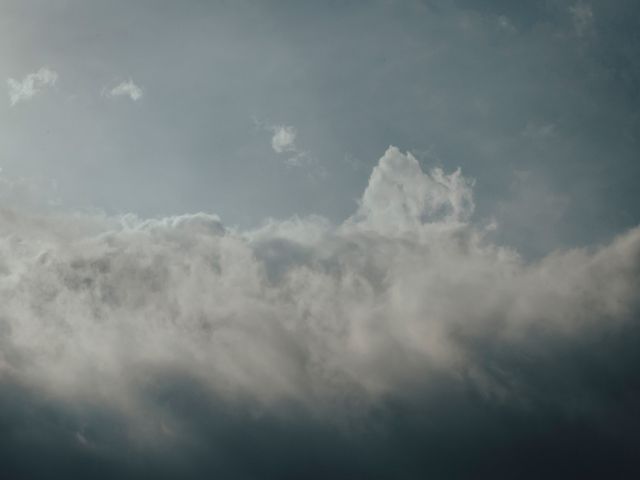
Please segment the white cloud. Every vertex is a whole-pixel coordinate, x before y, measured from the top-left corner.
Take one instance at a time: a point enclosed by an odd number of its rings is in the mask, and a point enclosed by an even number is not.
[[[119,84],[111,89],[108,93],[109,97],[125,96],[129,97],[131,100],[136,101],[140,99],[143,95],[143,90],[139,86],[134,83],[132,79],[127,80],[129,81],[124,81]]]
[[[41,67],[37,72],[26,75],[22,81],[11,78],[7,80],[9,96],[11,107],[22,101],[28,100],[47,87],[52,86],[56,83],[58,76],[56,72],[45,67]]]
[[[226,230],[215,215],[199,214],[155,220],[55,213],[41,216],[15,204],[0,211],[0,231],[12,233],[0,237],[0,372],[69,401],[96,398],[142,422],[154,415],[150,397],[141,393],[141,379],[167,372],[199,380],[212,393],[231,402],[245,398],[267,410],[294,403],[333,418],[355,405],[362,409],[384,397],[407,394],[408,385],[428,382],[434,373],[464,380],[484,395],[512,398],[534,390],[506,360],[484,357],[480,346],[488,344],[496,351],[523,351],[548,359],[547,349],[578,344],[584,336],[624,329],[636,304],[640,262],[640,230],[634,229],[601,249],[558,252],[538,262],[527,264],[513,251],[490,243],[470,220],[473,210],[472,183],[459,170],[449,174],[437,169],[424,174],[415,158],[390,147],[375,168],[356,214],[338,227],[319,217],[270,222],[256,231]],[[549,389],[544,404],[563,401]],[[554,342],[531,343],[542,335],[552,336]]]
[[[276,126],[272,128],[273,133],[272,142],[272,148],[277,153],[295,152],[297,149],[295,144],[297,133],[295,128],[291,126]]]
[[[390,147],[374,169],[361,201],[359,210],[355,217],[361,225],[367,225],[376,230],[388,234],[395,232],[419,232],[424,225],[433,225],[458,224],[469,219],[474,209],[472,190],[473,182],[464,178],[459,170],[448,175],[438,168],[433,169],[430,173],[423,173],[419,163],[411,153],[403,154],[395,147]]]
[[[286,163],[290,166],[298,167],[303,166],[314,166],[313,172],[314,176],[322,176],[325,174],[324,170],[314,163],[308,152],[300,148],[297,144],[297,131],[295,127],[286,125],[277,125],[273,126],[265,125],[264,127],[272,133],[271,144],[273,151],[286,157]]]

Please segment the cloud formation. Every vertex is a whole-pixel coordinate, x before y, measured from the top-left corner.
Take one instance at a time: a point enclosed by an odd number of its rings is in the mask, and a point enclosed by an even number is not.
[[[143,94],[142,88],[135,84],[131,78],[129,80],[121,82],[121,83],[114,87],[108,92],[108,96],[112,97],[125,96],[130,98],[134,102],[142,98]]]
[[[273,127],[272,148],[277,153],[291,152],[296,150],[295,140],[296,140],[297,133],[294,127],[290,126],[276,126],[278,127]]]
[[[613,457],[625,468],[637,468],[629,441],[637,423],[638,287],[640,287],[640,230],[635,229],[596,249],[563,250],[534,263],[526,263],[514,251],[489,242],[473,221],[472,183],[459,170],[449,174],[437,169],[424,173],[414,157],[390,146],[372,173],[357,212],[340,226],[318,217],[267,222],[263,227],[245,232],[226,228],[217,216],[204,213],[144,221],[132,215],[119,217],[57,213],[43,215],[15,202],[0,211],[0,382],[6,449],[17,473],[33,473],[28,463],[20,463],[24,451],[40,450],[58,441],[60,456],[105,464],[106,471],[136,476],[151,465],[163,474],[202,477],[206,472],[234,478],[283,478],[314,470],[318,476],[413,478],[429,474],[444,477],[468,476],[472,472],[514,477],[604,468]],[[621,449],[604,457],[584,458],[591,449]],[[548,463],[531,460],[532,451],[553,459]],[[49,408],[57,414],[32,413]]]
[[[593,24],[594,16],[591,6],[582,2],[579,2],[569,8],[570,13],[572,17],[574,28],[578,36],[582,36],[589,32]]]
[[[22,101],[26,101],[30,99],[47,87],[54,86],[58,78],[58,74],[54,71],[46,67],[42,67],[37,72],[28,74],[21,81],[11,78],[7,78],[8,92],[11,107]]]
[[[297,131],[295,127],[286,125],[277,125],[273,126],[267,126],[267,129],[273,133],[271,143],[273,151],[281,155],[285,155],[287,164],[291,166],[299,166],[308,165],[312,163],[308,153],[298,147],[296,142],[297,138]]]

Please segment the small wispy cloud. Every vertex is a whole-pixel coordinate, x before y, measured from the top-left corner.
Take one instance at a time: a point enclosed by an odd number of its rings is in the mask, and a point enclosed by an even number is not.
[[[516,33],[517,31],[516,27],[514,25],[508,17],[504,15],[501,15],[497,17],[497,22],[500,29],[509,33]]]
[[[135,84],[131,78],[128,80],[122,82],[106,92],[107,97],[113,97],[126,96],[135,101],[139,100],[143,96],[143,92],[142,88]]]
[[[534,140],[541,140],[550,138],[556,135],[557,126],[553,123],[542,123],[528,122],[525,127],[521,133],[525,137]]]
[[[297,131],[295,127],[287,125],[273,125],[266,128],[273,133],[271,141],[272,149],[278,154],[287,156],[286,163],[291,166],[301,166],[310,164],[311,160],[307,151],[300,149],[297,143]]]
[[[279,126],[272,127],[273,134],[272,141],[272,147],[275,152],[278,153],[292,152],[297,150],[295,143],[297,135],[297,131],[294,127],[281,125]]]
[[[593,10],[590,5],[580,2],[576,4],[568,9],[572,17],[574,28],[578,36],[582,36],[589,32],[593,24],[594,18]]]
[[[42,67],[37,72],[31,73],[25,76],[22,81],[11,78],[7,79],[8,91],[11,107],[22,101],[29,100],[45,88],[53,85],[57,82],[58,75],[56,72],[46,67]]]
[[[252,120],[256,128],[261,131],[265,131],[271,133],[271,147],[274,152],[284,159],[284,163],[288,166],[293,167],[305,167],[307,174],[312,178],[322,178],[326,177],[327,173],[323,166],[318,163],[311,155],[309,151],[301,147],[299,142],[298,131],[294,126],[282,123],[274,123],[260,119],[256,116],[252,116]]]

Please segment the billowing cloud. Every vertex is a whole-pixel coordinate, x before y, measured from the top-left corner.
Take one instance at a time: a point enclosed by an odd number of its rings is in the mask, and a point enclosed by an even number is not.
[[[317,217],[268,222],[259,229],[241,231],[224,227],[219,218],[205,213],[149,220],[135,218],[57,213],[39,214],[16,203],[0,211],[0,269],[0,377],[5,449],[14,472],[32,474],[40,467],[27,460],[34,451],[58,452],[56,457],[103,465],[106,476],[157,474],[201,477],[215,472],[226,478],[285,478],[311,471],[330,478],[379,477],[392,478],[495,476],[500,478],[590,472],[615,458],[622,467],[632,469],[635,447],[629,442],[637,429],[638,291],[640,276],[640,229],[631,230],[602,248],[562,251],[528,264],[515,251],[491,243],[473,222],[473,183],[459,172],[423,171],[415,158],[391,146],[375,168],[355,214],[339,226]],[[555,460],[541,463],[536,455]]]
[[[369,186],[364,193],[356,218],[359,225],[369,225],[376,231],[387,233],[403,231],[418,231],[422,225],[436,221],[451,225],[467,221],[473,212],[474,206],[472,191],[473,182],[464,178],[459,170],[447,175],[438,167],[428,174],[423,173],[418,161],[409,153],[403,155],[396,147],[390,147],[374,169],[369,181]]]
[[[21,81],[11,78],[7,80],[9,98],[11,107],[22,101],[29,100],[45,88],[52,86],[56,83],[58,76],[56,72],[45,67],[41,67],[37,72],[28,74]]]
[[[123,96],[129,97],[131,100],[136,101],[143,97],[143,92],[142,88],[135,84],[131,78],[128,80],[122,82],[108,91],[108,96],[114,97]]]

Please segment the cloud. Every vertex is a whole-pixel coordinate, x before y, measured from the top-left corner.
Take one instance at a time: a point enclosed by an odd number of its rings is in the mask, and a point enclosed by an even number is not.
[[[390,147],[374,169],[369,180],[369,186],[364,193],[356,216],[358,225],[366,225],[377,231],[389,234],[396,232],[417,232],[424,225],[442,224],[440,225],[456,224],[467,221],[475,209],[472,194],[473,182],[462,177],[460,169],[448,175],[438,168],[433,169],[430,173],[423,173],[418,161],[409,153],[403,155],[396,147]]]
[[[217,216],[203,213],[156,219],[51,212],[45,216],[15,202],[0,212],[0,249],[0,405],[3,449],[13,473],[32,474],[40,467],[27,459],[35,452],[48,452],[61,473],[83,460],[120,476],[159,473],[197,478],[213,472],[227,478],[284,478],[312,470],[325,477],[446,478],[493,473],[496,477],[575,476],[614,464],[632,469],[637,428],[638,292],[640,285],[640,230],[633,229],[600,248],[561,251],[529,264],[511,249],[492,244],[473,223],[473,183],[460,172],[423,171],[414,157],[391,146],[374,169],[354,216],[337,226],[320,217],[271,220],[258,229],[243,231],[224,227]],[[539,463],[531,451],[555,461]]]
[[[272,133],[271,145],[274,152],[278,154],[286,156],[286,163],[290,166],[309,166],[314,163],[310,157],[308,152],[299,148],[296,142],[297,138],[297,131],[295,127],[286,125],[264,125],[265,128]],[[317,172],[323,171],[316,167]],[[260,123],[254,119],[254,122]]]
[[[545,140],[553,137],[557,135],[557,126],[553,123],[543,123],[527,122],[527,123],[524,129],[521,133],[522,136],[528,138],[532,140]]]
[[[580,2],[579,2],[569,8],[569,11],[572,17],[574,28],[578,36],[583,36],[591,30],[594,19],[593,11],[590,5]]]
[[[11,106],[13,106],[20,102],[29,100],[45,88],[56,84],[58,76],[56,72],[45,67],[41,67],[37,72],[26,75],[21,82],[10,77],[7,81],[9,98]]]
[[[119,84],[108,91],[108,96],[113,97],[122,96],[126,96],[135,101],[139,100],[143,95],[143,90],[139,86],[134,83],[132,79],[127,80],[129,81],[124,81]]]
[[[272,128],[273,132],[272,143],[272,147],[275,152],[278,153],[292,152],[297,150],[295,143],[297,133],[295,128],[291,126],[277,126]]]
[[[499,15],[497,18],[497,22],[500,29],[509,33],[515,33],[517,32],[517,28],[513,25],[512,21],[507,16],[503,15]]]

